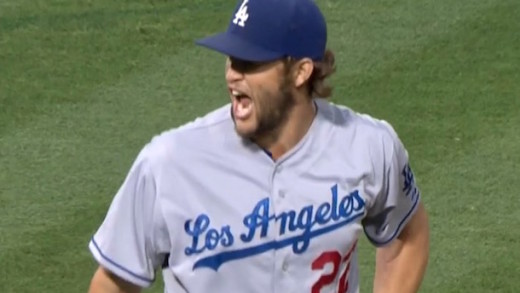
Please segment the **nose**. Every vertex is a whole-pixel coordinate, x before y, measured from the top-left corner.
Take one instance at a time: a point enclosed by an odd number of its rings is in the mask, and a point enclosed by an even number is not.
[[[226,80],[228,83],[233,83],[239,81],[244,77],[243,73],[242,73],[231,66],[231,61],[230,63],[229,58],[226,63],[226,70],[225,74]]]

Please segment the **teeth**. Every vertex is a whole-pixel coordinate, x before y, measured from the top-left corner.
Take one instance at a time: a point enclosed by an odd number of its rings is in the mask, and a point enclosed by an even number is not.
[[[236,90],[232,90],[232,95],[237,96],[243,95],[244,94]]]

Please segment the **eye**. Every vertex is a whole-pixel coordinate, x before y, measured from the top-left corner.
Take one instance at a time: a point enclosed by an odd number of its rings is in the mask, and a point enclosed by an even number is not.
[[[230,65],[235,71],[243,73],[250,73],[255,71],[261,69],[262,66],[266,64],[267,63],[261,62],[257,62],[244,60],[232,57],[230,57]]]

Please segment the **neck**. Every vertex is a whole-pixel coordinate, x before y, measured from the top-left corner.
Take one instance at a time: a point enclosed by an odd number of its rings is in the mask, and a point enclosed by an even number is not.
[[[288,118],[284,124],[274,133],[260,137],[255,138],[255,142],[261,147],[267,150],[271,153],[273,159],[277,160],[296,145],[306,134],[313,122],[317,109],[315,109],[315,105],[312,99],[307,98],[305,101],[296,103],[288,114]]]

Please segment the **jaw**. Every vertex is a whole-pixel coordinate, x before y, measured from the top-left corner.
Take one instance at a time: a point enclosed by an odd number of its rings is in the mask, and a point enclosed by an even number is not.
[[[251,119],[246,121],[243,120],[233,119],[236,133],[242,138],[252,141],[256,144],[262,148],[266,149],[270,149],[273,144],[279,139],[280,132],[282,125],[278,125],[275,127],[264,125],[255,116]]]
[[[233,120],[235,125],[235,129],[237,133],[241,136],[245,138],[252,138],[255,134],[257,130],[258,126],[258,123],[257,123],[254,115],[252,115],[246,119],[242,119],[236,118],[233,114]]]

